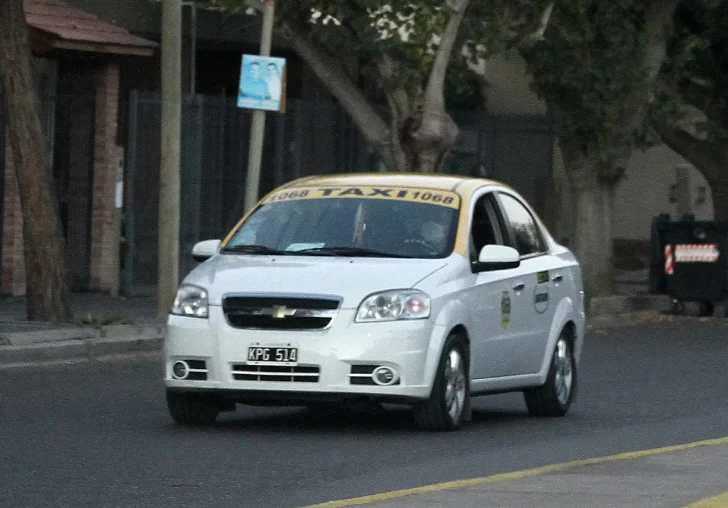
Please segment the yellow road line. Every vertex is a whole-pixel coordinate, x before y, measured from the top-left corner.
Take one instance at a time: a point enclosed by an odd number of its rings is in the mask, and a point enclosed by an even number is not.
[[[728,508],[728,492],[709,498],[704,499],[697,502],[689,505],[683,508]]]
[[[728,445],[728,437],[714,439],[631,452],[627,452],[609,456],[585,459],[549,465],[536,468],[469,479],[453,481],[365,496],[328,502],[309,506],[304,508],[343,508],[363,505],[386,501],[404,497],[427,493],[521,479],[541,475],[558,472],[578,467],[619,461],[636,459],[673,452],[683,451],[699,447],[707,446]],[[726,503],[722,504],[691,505],[691,508],[728,508],[728,492],[723,499]]]

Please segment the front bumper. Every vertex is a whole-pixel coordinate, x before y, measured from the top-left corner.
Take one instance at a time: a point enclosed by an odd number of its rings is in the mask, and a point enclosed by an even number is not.
[[[221,307],[211,306],[209,319],[169,316],[165,341],[165,386],[171,390],[213,391],[235,399],[279,400],[338,399],[361,396],[396,401],[425,399],[430,395],[432,373],[427,372],[428,356],[435,354],[430,344],[446,331],[428,320],[370,323],[354,323],[355,310],[342,308],[329,329],[310,331],[287,331],[236,329],[228,324]],[[248,347],[278,346],[299,348],[296,367],[262,366],[258,367],[248,362]],[[376,385],[366,373],[378,366],[387,366],[395,370],[398,376],[396,384],[385,386]],[[172,374],[172,367],[177,360],[184,360],[194,367],[195,374],[184,380],[176,379]]]

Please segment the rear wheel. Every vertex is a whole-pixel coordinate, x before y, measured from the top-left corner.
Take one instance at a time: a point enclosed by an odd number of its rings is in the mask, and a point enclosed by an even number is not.
[[[470,405],[469,365],[466,342],[459,334],[452,334],[445,343],[430,398],[414,405],[414,416],[416,425],[422,430],[447,431],[457,430],[463,423],[469,419]]]
[[[216,420],[219,414],[223,409],[222,401],[217,397],[205,394],[169,391],[167,391],[166,397],[169,412],[174,421],[180,424],[197,425],[211,424]]]
[[[571,345],[566,332],[562,332],[556,344],[548,374],[545,384],[541,386],[524,390],[524,397],[529,413],[533,416],[549,417],[554,416],[562,416],[566,414],[574,397],[577,380],[577,369]]]

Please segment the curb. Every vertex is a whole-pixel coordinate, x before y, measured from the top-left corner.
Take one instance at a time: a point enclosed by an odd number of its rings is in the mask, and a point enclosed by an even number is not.
[[[165,326],[138,326],[117,325],[98,328],[75,327],[71,328],[55,328],[41,327],[41,329],[0,333],[0,370],[34,366],[47,366],[60,364],[81,363],[114,358],[144,356],[161,352],[164,340]]]
[[[614,296],[597,297],[593,298],[590,303],[590,316],[593,318],[617,318],[625,314],[650,311],[665,312],[670,310],[671,301],[666,295],[634,295],[630,296],[612,295]]]
[[[102,327],[74,326],[59,327],[41,323],[15,322],[0,322],[0,371],[15,368],[48,366],[61,364],[84,363],[115,358],[126,358],[159,355],[163,348],[166,325],[111,325]],[[623,296],[613,296],[592,298],[586,325],[593,330],[621,327],[631,322],[649,322],[650,317],[670,310],[670,299],[663,295]]]

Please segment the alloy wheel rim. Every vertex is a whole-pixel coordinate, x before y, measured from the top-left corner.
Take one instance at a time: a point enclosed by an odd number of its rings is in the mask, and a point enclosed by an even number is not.
[[[572,390],[573,376],[572,366],[570,350],[567,342],[563,339],[559,339],[554,358],[555,372],[554,385],[557,398],[561,404],[566,404],[569,399]]]
[[[466,392],[465,373],[463,358],[457,349],[453,349],[449,352],[446,363],[444,379],[445,381],[445,405],[452,422],[456,423],[460,421],[464,409]]]

